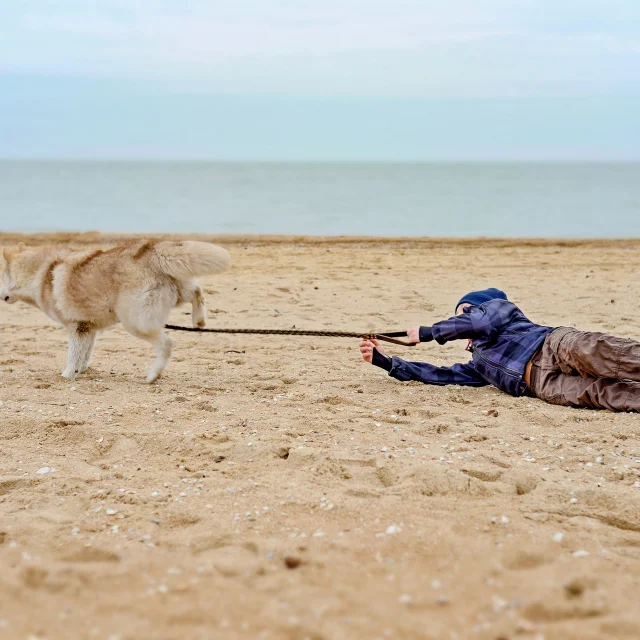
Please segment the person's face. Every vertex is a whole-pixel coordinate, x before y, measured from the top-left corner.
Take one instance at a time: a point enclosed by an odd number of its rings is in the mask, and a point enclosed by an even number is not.
[[[461,315],[468,308],[472,306],[472,305],[468,303],[464,303],[460,305],[459,305],[456,310],[456,315]]]

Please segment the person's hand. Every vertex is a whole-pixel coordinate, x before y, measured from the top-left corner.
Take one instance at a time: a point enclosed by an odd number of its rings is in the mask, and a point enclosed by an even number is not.
[[[365,362],[372,363],[374,348],[382,355],[386,355],[378,340],[374,339],[371,340],[363,339],[360,344],[360,351],[362,355]]]
[[[416,344],[420,342],[420,338],[419,335],[420,331],[420,327],[418,325],[417,327],[413,327],[407,330],[407,335],[409,339],[409,341]]]

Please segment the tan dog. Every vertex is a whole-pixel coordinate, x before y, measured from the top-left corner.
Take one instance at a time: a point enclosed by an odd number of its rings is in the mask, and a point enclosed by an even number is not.
[[[76,252],[63,248],[26,249],[22,243],[14,250],[3,248],[0,258],[1,281],[0,298],[9,304],[20,301],[36,306],[69,330],[68,364],[62,373],[63,377],[72,378],[86,370],[89,365],[97,332],[120,322],[129,333],[152,344],[158,357],[149,370],[147,382],[154,382],[166,367],[172,351],[172,342],[163,329],[171,310],[182,303],[192,303],[193,326],[202,327],[206,324],[204,297],[195,277],[223,272],[231,266],[227,250],[213,244],[192,241],[178,242],[146,241],[110,249]]]

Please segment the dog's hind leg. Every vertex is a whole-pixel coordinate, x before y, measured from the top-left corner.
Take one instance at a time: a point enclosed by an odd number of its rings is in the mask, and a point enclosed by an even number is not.
[[[123,319],[123,326],[130,334],[143,340],[151,344],[154,348],[156,355],[156,359],[149,369],[146,381],[148,383],[155,382],[161,375],[168,363],[171,355],[173,344],[172,340],[163,332],[161,328],[155,329],[144,329]]]
[[[96,332],[89,323],[80,322],[72,324],[69,328],[70,332],[68,350],[68,360],[66,368],[62,371],[62,376],[66,378],[74,379],[78,373],[81,373],[86,370],[93,346],[95,342]]]
[[[160,331],[149,334],[143,334],[139,332],[129,331],[134,335],[148,342],[153,346],[156,353],[156,359],[149,369],[146,382],[151,383],[155,382],[161,375],[168,363],[171,355],[173,344],[172,340],[164,333]]]
[[[146,381],[151,384],[160,377],[170,358],[172,350],[172,340],[162,331],[171,310],[176,304],[178,297],[177,291],[170,287],[157,286],[149,288],[143,295],[130,294],[121,299],[117,314],[124,328],[134,336],[146,341],[153,346],[156,354],[156,359],[149,369]]]
[[[204,328],[206,325],[206,308],[204,296],[200,286],[197,284],[193,290],[191,299],[192,309],[192,321],[193,327],[200,328]]]
[[[169,361],[172,352],[173,344],[172,340],[164,333],[160,332],[157,337],[150,341],[154,347],[157,357],[155,362],[150,368],[146,379],[147,383],[151,383],[155,381],[160,377]]]

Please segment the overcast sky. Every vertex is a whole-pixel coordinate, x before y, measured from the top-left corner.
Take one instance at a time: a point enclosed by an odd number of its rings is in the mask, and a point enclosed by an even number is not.
[[[640,153],[640,8],[639,0],[379,0],[209,0],[0,0],[0,156],[23,157],[418,160],[423,159],[639,159]]]

